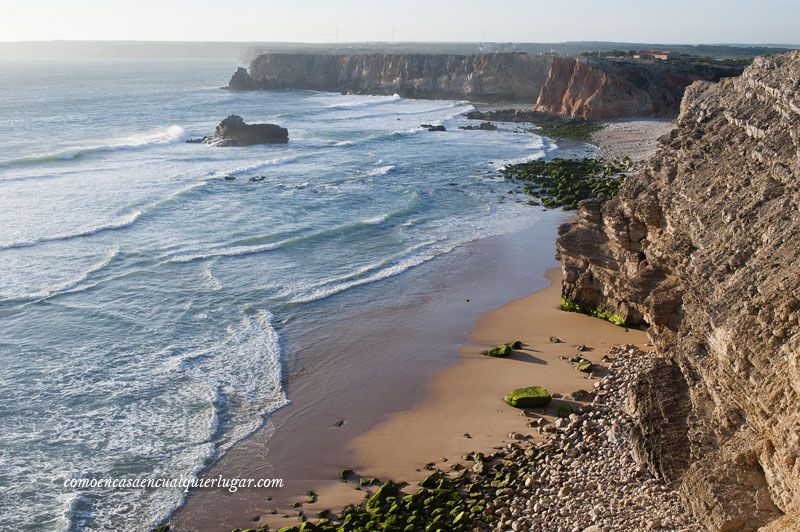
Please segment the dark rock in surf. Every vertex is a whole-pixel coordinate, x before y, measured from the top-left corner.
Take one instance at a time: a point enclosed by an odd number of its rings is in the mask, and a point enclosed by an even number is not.
[[[262,87],[257,81],[253,79],[245,68],[239,67],[231,78],[227,87],[223,87],[222,89],[238,91],[257,90]]]
[[[420,128],[421,127],[426,129],[430,132],[445,132],[446,128],[442,125],[421,124]]]
[[[476,130],[493,131],[497,130],[497,126],[490,122],[483,122],[477,126],[468,125],[470,126],[459,126],[459,129],[464,130]]]
[[[236,115],[230,115],[219,124],[216,128],[214,136],[197,139],[191,139],[187,142],[194,143],[203,142],[207,144],[219,147],[237,147],[264,144],[288,143],[288,130],[275,124],[248,124],[240,117]]]

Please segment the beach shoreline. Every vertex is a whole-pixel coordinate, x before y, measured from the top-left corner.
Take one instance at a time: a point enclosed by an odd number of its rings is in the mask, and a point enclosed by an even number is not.
[[[650,158],[656,151],[659,138],[669,133],[675,126],[674,120],[662,118],[638,117],[601,122],[604,128],[592,135],[592,143],[597,146],[597,157],[609,160],[619,160],[627,156],[635,163],[641,163]]]
[[[268,525],[273,528],[298,524],[298,514],[314,518],[321,510],[336,510],[361,502],[368,491],[337,479],[337,470],[350,468],[362,477],[403,481],[414,485],[424,478],[431,467],[448,467],[472,451],[488,452],[507,442],[511,433],[536,439],[535,429],[518,411],[502,402],[502,395],[518,386],[545,385],[557,398],[547,413],[551,420],[561,402],[558,398],[580,389],[590,389],[595,381],[564,360],[575,356],[579,345],[589,349],[581,355],[595,363],[615,344],[646,345],[644,332],[625,329],[597,319],[558,310],[561,273],[551,266],[547,272],[548,286],[534,291],[521,285],[506,302],[482,313],[448,360],[420,379],[418,374],[409,396],[416,399],[364,415],[364,419],[342,419],[347,432],[334,427],[338,413],[315,411],[300,406],[298,414],[289,415],[290,409],[278,410],[267,428],[278,426],[277,431],[266,430],[236,447],[240,460],[224,460],[211,467],[209,475],[221,472],[227,476],[247,477],[249,472],[260,471],[264,477],[279,476],[280,470],[274,464],[274,456],[308,457],[304,476],[286,479],[292,487],[279,490],[241,490],[235,494],[211,490],[194,492],[171,522],[175,530],[228,530]],[[635,129],[610,123],[611,131],[597,141],[599,154],[611,154],[609,146],[644,138],[640,130],[651,124],[644,147],[631,158],[640,161],[655,150],[655,140],[667,129],[664,120],[638,120]],[[330,428],[317,432],[312,443],[304,440],[309,434],[298,433],[291,453],[282,452],[268,436],[289,430],[301,416],[324,417]],[[525,346],[508,359],[494,359],[479,355],[484,348],[519,339]],[[289,388],[289,399],[300,402],[313,391],[301,385]],[[324,464],[329,446],[343,450],[340,459]],[[388,327],[378,333],[391,336],[387,339],[402,343],[407,330],[392,338]],[[315,503],[308,502],[305,492],[314,492]],[[264,467],[253,467],[259,460]],[[380,371],[371,376],[380,379]],[[308,372],[321,371],[317,366]]]

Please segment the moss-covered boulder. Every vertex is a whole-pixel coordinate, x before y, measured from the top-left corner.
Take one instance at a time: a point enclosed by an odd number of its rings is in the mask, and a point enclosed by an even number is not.
[[[504,396],[505,402],[512,406],[519,408],[540,407],[546,406],[550,403],[552,398],[550,394],[544,387],[538,386],[532,386],[528,387],[518,388],[511,391]]]
[[[592,362],[586,359],[582,358],[575,363],[575,368],[579,371],[587,373],[591,372],[593,368]]]
[[[513,350],[510,344],[503,344],[488,350],[483,351],[481,354],[485,356],[504,358],[510,356]]]

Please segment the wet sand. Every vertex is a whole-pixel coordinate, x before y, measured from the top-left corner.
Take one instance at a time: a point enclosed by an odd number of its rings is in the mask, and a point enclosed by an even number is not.
[[[481,316],[469,337],[469,343],[461,348],[461,362],[439,372],[430,383],[428,397],[422,404],[395,415],[373,429],[355,438],[350,445],[355,459],[350,467],[362,476],[416,483],[427,477],[426,464],[433,463],[445,470],[454,463],[463,461],[461,456],[474,451],[487,453],[509,441],[511,433],[534,435],[521,411],[505,404],[501,398],[512,388],[542,384],[553,394],[564,395],[580,389],[591,390],[597,378],[590,378],[575,369],[573,364],[561,358],[574,356],[577,352],[575,346],[584,344],[589,350],[580,354],[599,365],[602,356],[612,345],[625,344],[645,345],[647,338],[644,332],[616,326],[604,321],[578,314],[562,312],[558,309],[561,277],[559,269],[547,271],[548,287],[533,294],[508,303]],[[319,502],[302,506],[310,516],[324,509],[337,509],[361,500],[365,493],[354,489],[354,484],[334,482],[319,489]],[[479,355],[482,350],[511,340],[521,340],[525,346],[506,360]],[[545,412],[553,417],[562,401],[554,400]],[[293,518],[270,520],[276,525],[284,526],[297,521]],[[560,343],[552,343],[551,337],[559,338]]]
[[[233,494],[220,490],[197,490],[191,493],[186,505],[171,520],[176,529],[220,531],[254,526],[251,517],[266,516],[274,508],[297,515],[297,509],[290,509],[291,502],[304,499],[306,490],[322,491],[327,486],[342,487],[337,476],[342,468],[358,469],[362,465],[352,441],[396,415],[421,404],[429,395],[431,379],[442,370],[463,360],[458,347],[467,344],[469,331],[482,313],[546,285],[545,269],[556,265],[553,240],[557,226],[567,219],[563,212],[531,210],[531,216],[542,216],[533,226],[517,233],[476,241],[402,275],[330,299],[302,312],[302,318],[283,329],[288,377],[284,387],[291,404],[274,413],[267,428],[234,447],[208,470],[206,477],[284,478],[283,489],[240,490]],[[330,498],[320,498],[320,505],[335,506]]]
[[[278,432],[284,441],[291,441],[292,453],[287,453],[274,439],[268,447],[280,454],[304,460],[309,478],[294,477],[289,491],[271,490],[241,491],[235,495],[205,491],[192,499],[191,512],[184,512],[177,522],[179,530],[229,530],[235,527],[253,526],[252,518],[259,516],[259,525],[283,526],[297,523],[298,510],[315,517],[322,509],[336,510],[363,499],[366,491],[355,489],[355,483],[342,483],[335,477],[339,469],[350,468],[362,476],[416,483],[426,476],[425,464],[433,462],[444,469],[470,451],[489,451],[509,440],[509,433],[534,434],[521,412],[505,404],[501,397],[512,388],[531,385],[544,385],[554,394],[565,394],[580,389],[591,389],[595,381],[560,357],[576,355],[576,345],[585,345],[590,349],[581,355],[598,363],[605,350],[615,344],[646,344],[646,336],[642,331],[628,330],[597,319],[558,310],[560,287],[560,271],[552,269],[546,273],[551,285],[533,294],[507,303],[482,315],[462,347],[456,363],[437,372],[429,382],[422,380],[418,384],[425,392],[423,401],[385,417],[381,423],[365,430],[343,431],[335,427],[336,412],[320,406],[314,411],[300,409],[284,420]],[[507,360],[480,356],[480,350],[510,340],[522,340],[524,347]],[[243,449],[252,461],[272,462],[274,458],[256,438],[246,443]],[[367,418],[372,414],[369,404],[386,409],[380,395],[365,394],[362,407]],[[305,490],[312,490],[319,494],[318,502],[291,509],[291,502],[305,502]],[[309,415],[328,427],[312,435],[307,432]],[[410,332],[398,327],[388,341],[401,342]],[[553,415],[561,401],[555,400],[548,409],[548,415]],[[236,470],[227,465],[225,474],[234,475]],[[350,419],[347,423],[359,424],[359,419]],[[552,343],[551,337],[559,338],[561,343]],[[292,423],[299,418],[306,418],[303,423]],[[245,469],[252,473],[252,462]],[[336,459],[329,451],[336,450]],[[397,368],[385,367],[384,372]]]

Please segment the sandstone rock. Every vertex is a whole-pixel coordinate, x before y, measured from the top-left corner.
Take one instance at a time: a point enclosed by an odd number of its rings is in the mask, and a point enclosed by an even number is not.
[[[563,296],[583,304],[603,307],[625,316],[628,324],[648,326],[651,339],[662,361],[634,384],[627,402],[633,421],[634,454],[654,473],[680,485],[685,501],[710,530],[752,530],[779,519],[789,522],[798,511],[800,480],[796,459],[800,452],[796,428],[800,420],[797,398],[800,391],[800,327],[797,320],[800,289],[800,114],[800,51],[758,59],[741,76],[716,83],[697,82],[687,89],[675,131],[662,139],[659,151],[640,174],[627,179],[617,197],[605,203],[591,200],[581,204],[576,221],[560,228],[557,247],[564,274]]]

